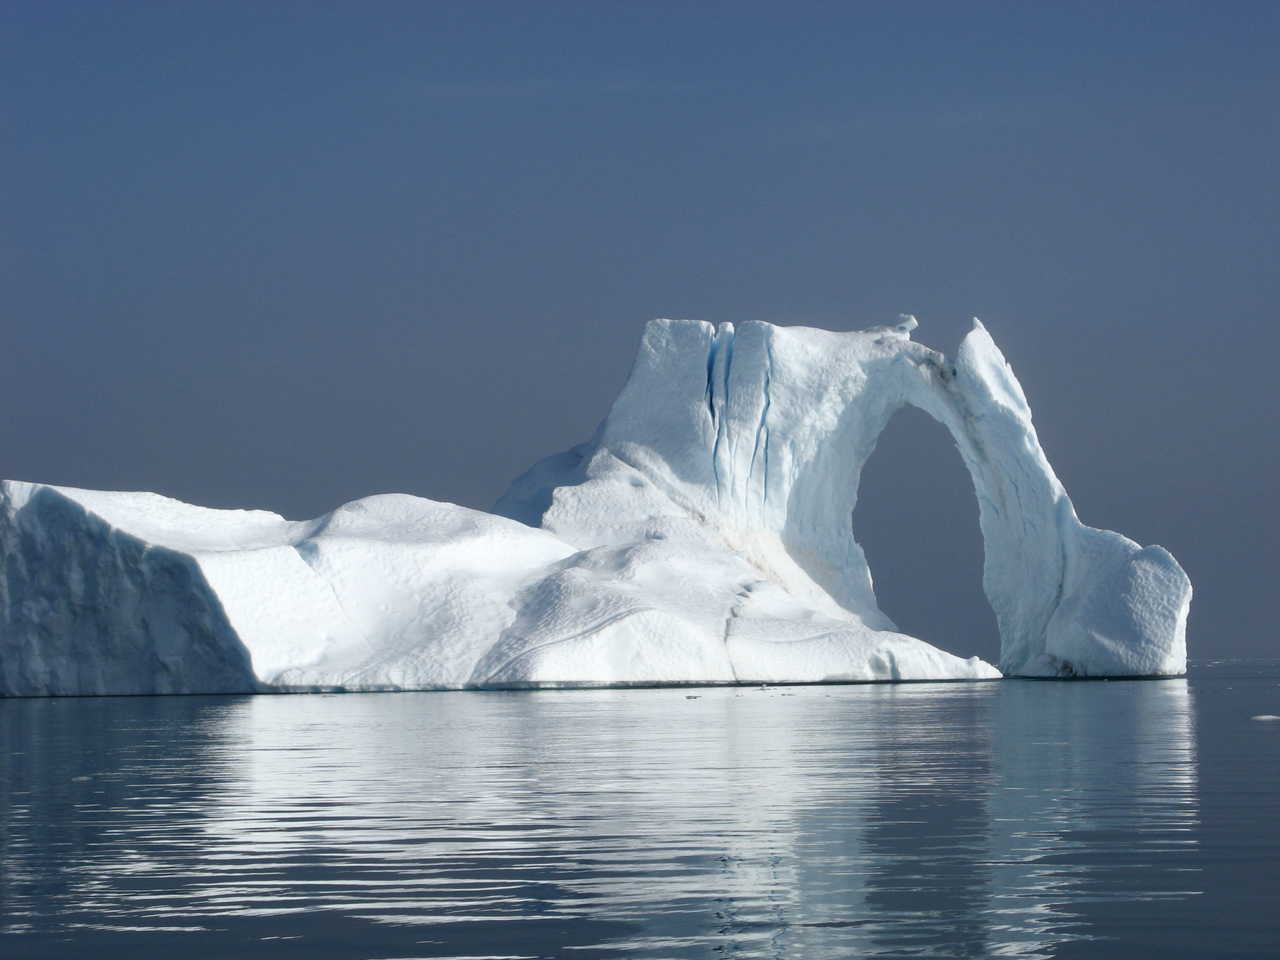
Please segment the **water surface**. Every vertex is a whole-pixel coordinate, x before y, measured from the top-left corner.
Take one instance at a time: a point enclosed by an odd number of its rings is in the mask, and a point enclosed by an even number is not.
[[[840,957],[844,956],[1191,957],[1274,956],[1280,946],[1280,722],[1251,719],[1280,713],[1280,663],[1197,664],[1188,680],[1062,683],[1027,681],[852,686],[232,697],[75,698],[0,701],[0,956],[132,957],[164,952],[189,957]]]

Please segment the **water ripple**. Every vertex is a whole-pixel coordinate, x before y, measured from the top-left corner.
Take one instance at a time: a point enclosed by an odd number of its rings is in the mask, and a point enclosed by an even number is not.
[[[1195,702],[1186,680],[1122,684],[1003,683],[700,691],[644,690],[230,698],[132,698],[0,702],[9,752],[0,771],[1,938],[27,956],[56,956],[72,947],[127,954],[173,949],[192,957],[255,955],[410,957],[993,956],[1094,956],[1141,935],[1154,945],[1207,891]]]

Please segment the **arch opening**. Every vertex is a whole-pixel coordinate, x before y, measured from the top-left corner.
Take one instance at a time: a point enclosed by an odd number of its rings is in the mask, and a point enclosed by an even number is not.
[[[890,418],[863,468],[852,523],[853,534],[865,553],[879,607],[902,631],[961,657],[976,655],[992,663],[1000,662],[1001,643],[995,617],[982,588],[984,548],[973,481],[947,428],[921,409],[905,405]]]

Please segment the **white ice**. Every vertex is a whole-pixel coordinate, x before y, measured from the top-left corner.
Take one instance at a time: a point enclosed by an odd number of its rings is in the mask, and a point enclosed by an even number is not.
[[[974,479],[986,551],[984,585],[1001,630],[1001,669],[1007,674],[1045,676],[1145,676],[1183,673],[1190,583],[1168,552],[1082,525],[1040,448],[1021,387],[985,329],[977,323],[953,362],[910,339],[915,320],[850,334],[749,322],[739,325],[660,320],[648,325],[629,381],[593,441],[541,462],[518,480],[490,514],[401,494],[354,501],[315,521],[291,522],[268,512],[201,509],[153,494],[97,492],[15,482],[0,485],[0,694],[198,692],[247,690],[404,689],[643,683],[746,683],[988,678],[999,672],[977,658],[962,659],[899,632],[876,604],[871,575],[850,524],[861,471],[889,417],[905,403],[921,407],[949,428]]]

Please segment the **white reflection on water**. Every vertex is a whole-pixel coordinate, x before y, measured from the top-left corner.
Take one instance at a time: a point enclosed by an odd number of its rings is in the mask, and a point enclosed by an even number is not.
[[[829,956],[855,953],[933,956],[1049,956],[1065,944],[1114,939],[1117,924],[1155,922],[1160,905],[1194,897],[1198,788],[1191,702],[1184,680],[1140,683],[1004,683],[790,688],[0,702],[11,749],[1,790],[4,932],[55,956],[59,936],[105,951],[167,946],[195,956],[282,949],[282,939],[308,956],[347,955],[354,944],[376,956],[703,956],[726,949],[742,956]]]
[[[1046,690],[1046,683],[1005,684],[998,699],[992,743],[994,771],[991,807],[991,892],[987,909],[998,919],[999,954],[1048,957],[1064,936],[1090,938],[1089,909],[1093,901],[1183,898],[1198,893],[1199,872],[1186,869],[1199,820],[1197,770],[1190,696],[1185,679],[1156,682],[1067,684]]]

